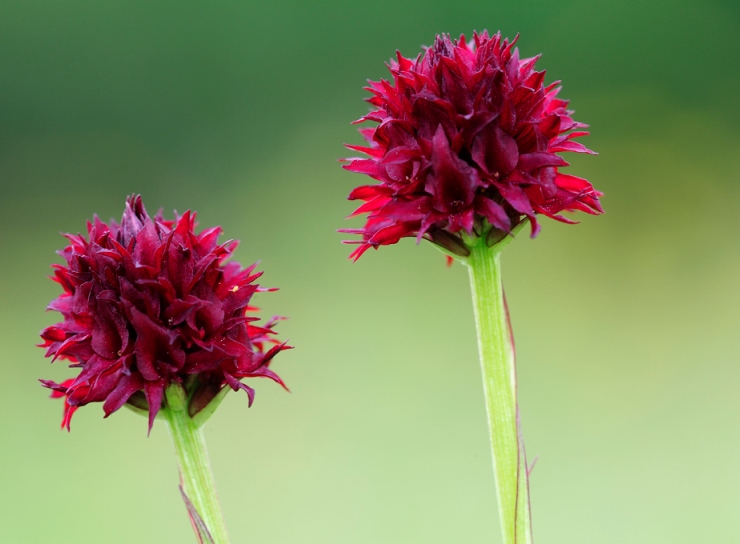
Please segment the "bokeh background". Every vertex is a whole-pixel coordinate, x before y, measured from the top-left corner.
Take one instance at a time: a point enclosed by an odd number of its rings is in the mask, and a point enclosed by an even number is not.
[[[260,260],[264,283],[281,290],[255,298],[265,313],[291,316],[279,328],[297,349],[281,355],[274,365],[293,392],[261,380],[251,410],[244,395],[231,394],[205,431],[227,521],[235,543],[487,543],[500,541],[470,300],[465,269],[447,266],[432,245],[405,241],[351,263],[335,229],[358,224],[343,219],[354,208],[345,195],[364,179],[339,169],[343,142],[360,142],[350,122],[366,112],[364,81],[385,76],[384,63],[397,49],[411,57],[438,32],[467,33],[476,28],[521,35],[519,47],[525,57],[542,53],[549,80],[561,79],[579,119],[591,124],[593,135],[587,142],[600,156],[572,158],[572,173],[589,178],[605,193],[606,214],[569,227],[546,220],[536,241],[524,237],[505,251],[505,279],[518,346],[521,413],[529,457],[540,456],[532,477],[535,537],[540,544],[611,544],[733,542],[740,533],[740,242],[740,141],[737,90],[740,83],[740,4],[732,0],[502,2],[418,0],[249,2],[29,0],[0,3],[0,365],[0,541],[14,544],[191,542],[169,437],[160,423],[147,439],[145,421],[124,409],[104,422],[99,404],[77,412],[71,434],[59,431],[62,402],[49,400],[36,378],[63,379],[72,373],[60,362],[51,367],[36,344],[38,331],[57,319],[43,310],[59,289],[45,277],[64,242],[58,232],[79,232],[92,214],[120,218],[126,195],[141,192],[150,211],[197,209],[202,226],[223,225],[227,236],[243,240],[236,259],[245,264]]]

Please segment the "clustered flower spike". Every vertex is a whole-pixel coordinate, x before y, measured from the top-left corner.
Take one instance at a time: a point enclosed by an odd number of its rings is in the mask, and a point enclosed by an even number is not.
[[[558,98],[559,81],[544,87],[545,72],[534,69],[538,57],[520,60],[513,41],[483,32],[467,42],[464,35],[454,42],[448,35],[437,36],[434,44],[413,61],[400,55],[388,65],[394,81],[369,82],[371,112],[356,122],[373,121],[380,125],[359,130],[370,146],[346,146],[370,157],[346,159],[345,169],[368,175],[381,183],[359,187],[352,191],[348,199],[365,201],[352,215],[369,214],[364,228],[341,231],[361,235],[363,240],[349,241],[360,246],[350,255],[356,260],[370,247],[394,244],[404,237],[426,238],[463,257],[469,252],[460,235],[486,235],[489,244],[497,242],[525,218],[531,221],[533,238],[538,232],[537,213],[571,224],[560,212],[578,210],[593,214],[602,213],[598,193],[587,180],[558,172],[560,167],[569,165],[556,152],[594,153],[574,140],[589,133],[581,130],[587,126],[573,120],[566,101]]]
[[[237,245],[236,240],[218,244],[221,227],[215,227],[195,234],[195,215],[189,211],[172,221],[148,215],[139,196],[129,197],[120,225],[113,221],[107,224],[96,217],[87,226],[88,235],[65,235],[71,244],[59,253],[68,264],[55,266],[54,280],[65,290],[48,308],[60,312],[65,320],[41,332],[47,357],[66,359],[81,371],[77,377],[60,383],[42,380],[42,384],[53,390],[52,397],[66,399],[62,427],[69,429],[71,416],[77,408],[92,402],[102,402],[106,417],[127,403],[149,410],[149,429],[163,402],[165,389],[172,384],[183,384],[189,395],[191,417],[201,410],[226,386],[234,390],[245,390],[252,404],[254,390],[239,380],[250,377],[267,377],[284,386],[283,382],[269,367],[274,355],[289,347],[273,338],[275,319],[260,327],[253,324],[258,318],[247,315],[250,299],[255,292],[266,291],[254,282],[262,273],[254,273],[255,264],[243,270],[237,262],[225,262]]]

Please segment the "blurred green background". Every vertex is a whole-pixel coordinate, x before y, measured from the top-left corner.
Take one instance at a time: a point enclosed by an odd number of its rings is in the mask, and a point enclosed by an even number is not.
[[[439,32],[464,33],[486,28],[520,36],[522,55],[542,54],[549,81],[561,79],[579,119],[593,126],[588,143],[601,156],[572,158],[571,173],[589,178],[604,192],[607,214],[570,227],[546,220],[536,241],[524,237],[505,251],[505,279],[517,340],[522,421],[529,457],[540,456],[532,480],[535,537],[540,544],[611,544],[733,542],[740,533],[740,309],[740,183],[740,106],[740,4],[732,0],[444,2],[438,0],[354,2],[33,1],[0,3],[0,356],[4,376],[0,402],[0,540],[11,544],[192,542],[166,427],[158,423],[148,439],[144,420],[124,410],[103,422],[100,404],[78,411],[71,434],[59,431],[62,402],[49,400],[36,378],[63,379],[72,375],[62,362],[51,366],[35,345],[38,331],[58,318],[43,311],[59,289],[45,277],[64,242],[58,233],[80,231],[92,213],[120,218],[126,195],[140,191],[149,210],[196,209],[203,227],[222,224],[227,236],[243,240],[235,258],[245,265],[261,259],[264,284],[282,289],[254,299],[267,313],[291,316],[279,328],[297,349],[279,356],[274,366],[293,390],[289,395],[269,381],[259,381],[255,405],[247,410],[246,395],[230,395],[205,431],[228,525],[235,543],[487,543],[500,542],[471,307],[465,269],[447,266],[433,246],[407,240],[351,263],[335,229],[359,224],[342,219],[354,208],[345,195],[365,179],[341,170],[335,159],[347,154],[340,144],[360,141],[350,122],[366,112],[364,79],[385,77],[384,63],[397,49],[412,57]]]

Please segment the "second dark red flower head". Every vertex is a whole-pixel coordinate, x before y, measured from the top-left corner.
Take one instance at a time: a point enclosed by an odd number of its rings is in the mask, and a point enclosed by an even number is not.
[[[244,269],[236,262],[225,262],[236,246],[236,241],[217,242],[222,229],[218,226],[195,234],[195,215],[189,211],[172,221],[147,214],[140,197],[129,198],[120,224],[102,222],[96,217],[87,227],[88,235],[67,235],[70,244],[60,253],[67,265],[57,265],[53,279],[62,286],[63,292],[48,308],[62,313],[63,321],[44,330],[41,334],[49,356],[68,360],[81,371],[77,377],[61,383],[42,381],[56,396],[65,398],[64,426],[68,428],[72,414],[78,407],[93,402],[102,402],[106,417],[128,403],[148,408],[150,428],[163,402],[165,388],[175,383],[185,386],[190,396],[191,415],[200,410],[225,386],[247,392],[251,404],[255,390],[240,381],[249,377],[268,377],[282,384],[280,379],[269,367],[273,357],[288,346],[274,339],[275,318],[263,326],[254,325],[257,318],[249,315],[249,302],[254,293],[263,289],[254,282],[262,274],[254,272],[254,265]]]

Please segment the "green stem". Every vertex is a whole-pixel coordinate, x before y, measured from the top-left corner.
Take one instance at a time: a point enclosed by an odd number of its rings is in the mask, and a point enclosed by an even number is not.
[[[204,438],[198,426],[188,414],[186,393],[180,385],[172,385],[166,391],[166,406],[162,411],[170,429],[178,461],[183,492],[189,500],[208,531],[210,538],[199,526],[198,520],[191,515],[191,521],[201,543],[228,544],[228,535],[217,497],[214,480],[210,467]]]
[[[482,238],[470,240],[471,255],[465,260],[469,271],[477,330],[487,412],[492,445],[493,463],[504,544],[531,544],[532,536],[526,456],[519,431],[514,347],[502,285],[500,263],[501,243],[489,248]]]

